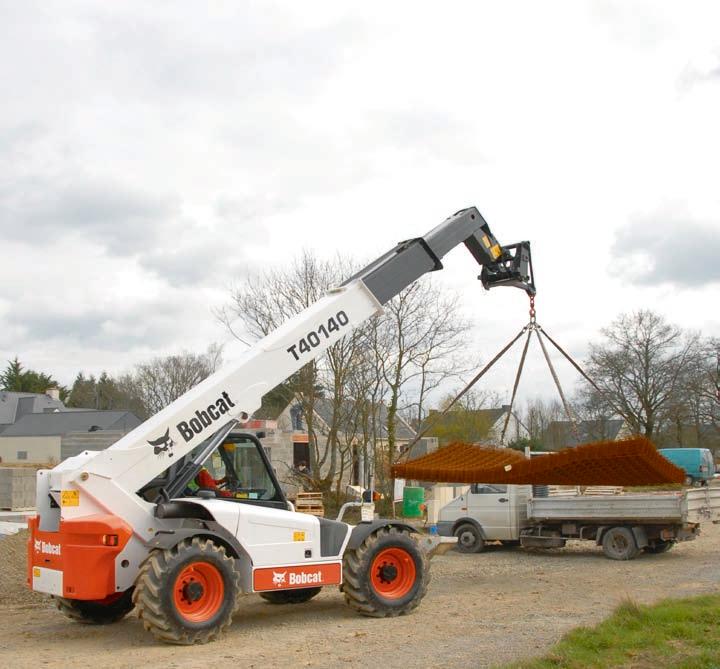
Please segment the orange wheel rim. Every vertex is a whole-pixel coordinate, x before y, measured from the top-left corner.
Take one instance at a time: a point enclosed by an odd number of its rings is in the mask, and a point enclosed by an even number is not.
[[[174,589],[174,603],[177,610],[184,619],[197,623],[209,621],[218,611],[222,605],[224,597],[224,583],[220,571],[213,565],[207,562],[195,562],[185,566],[175,580]]]
[[[407,595],[414,586],[416,578],[416,568],[414,559],[406,550],[396,547],[383,549],[373,560],[371,571],[371,584],[376,593],[387,599],[399,599]]]

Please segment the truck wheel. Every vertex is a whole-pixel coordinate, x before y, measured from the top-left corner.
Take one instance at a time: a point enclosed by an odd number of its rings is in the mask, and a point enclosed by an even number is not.
[[[457,550],[462,553],[479,553],[483,551],[485,547],[485,542],[480,532],[476,526],[470,523],[466,523],[461,525],[455,530],[454,534],[458,539],[457,546]]]
[[[161,641],[183,645],[199,644],[214,640],[230,624],[237,597],[240,593],[240,575],[235,569],[234,560],[226,554],[224,547],[217,545],[212,541],[195,537],[183,541],[171,549],[152,551],[141,567],[137,580],[133,600],[145,628]]]
[[[684,480],[684,484],[687,488],[694,485],[694,477],[687,475]]]
[[[272,604],[295,604],[307,602],[318,594],[322,588],[318,587],[316,588],[304,588],[289,590],[263,592],[259,593],[260,597]]]
[[[615,527],[608,530],[603,537],[602,544],[604,553],[607,558],[615,560],[630,560],[635,558],[639,552],[634,536],[631,530],[625,527]]]
[[[67,617],[78,622],[88,624],[109,624],[117,622],[127,615],[135,607],[132,600],[133,587],[123,592],[111,595],[101,600],[78,600],[55,597],[56,607]]]
[[[361,615],[376,617],[389,617],[407,614],[416,608],[426,593],[430,579],[428,559],[408,531],[393,527],[381,529],[368,537],[357,549],[346,551],[343,557],[343,590],[347,604]]]
[[[671,541],[656,540],[656,541],[649,545],[644,547],[644,551],[651,554],[660,554],[664,553],[668,551],[674,546],[675,542]]]

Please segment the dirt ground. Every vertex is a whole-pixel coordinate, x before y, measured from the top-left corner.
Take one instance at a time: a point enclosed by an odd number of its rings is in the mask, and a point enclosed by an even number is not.
[[[108,627],[87,626],[67,621],[45,598],[24,591],[24,547],[21,537],[0,539],[0,656],[3,666],[22,668],[62,663],[74,667],[179,667],[238,666],[245,668],[371,666],[384,669],[399,667],[488,667],[540,654],[572,627],[598,622],[626,597],[645,604],[669,596],[681,596],[720,591],[720,526],[707,525],[698,541],[681,544],[665,555],[644,555],[632,562],[615,562],[605,559],[600,550],[589,542],[572,542],[565,550],[535,551],[495,547],[480,555],[462,555],[453,551],[432,561],[432,581],[428,594],[414,615],[386,620],[359,618],[347,608],[338,589],[330,589],[304,605],[273,606],[249,595],[225,638],[207,646],[191,648],[167,646],[155,642],[134,616]]]

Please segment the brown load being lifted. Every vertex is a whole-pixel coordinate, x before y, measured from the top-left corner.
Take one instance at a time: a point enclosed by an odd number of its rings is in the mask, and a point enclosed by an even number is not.
[[[527,460],[519,451],[483,447],[457,442],[442,448],[435,452],[393,468],[393,477],[425,481],[439,481],[460,483],[582,485],[610,485],[637,486],[684,482],[685,473],[661,455],[648,439],[639,436],[615,442],[609,441],[592,443]]]
[[[646,437],[635,436],[619,441],[600,441],[586,444],[539,458],[527,459],[520,453],[511,449],[483,447],[457,441],[433,453],[403,464],[397,463],[392,468],[392,477],[415,480],[463,483],[516,484],[637,486],[685,482],[685,472],[663,457]],[[450,411],[455,403],[477,383],[484,375],[522,336],[526,336],[501,437],[503,442],[518,388],[531,338],[535,334],[576,437],[578,433],[576,417],[566,398],[552,363],[544,339],[552,344],[618,413],[623,414],[570,355],[536,322],[535,294],[530,293],[530,321],[460,392],[439,415],[422,430],[408,446],[405,453],[409,454],[413,445]]]

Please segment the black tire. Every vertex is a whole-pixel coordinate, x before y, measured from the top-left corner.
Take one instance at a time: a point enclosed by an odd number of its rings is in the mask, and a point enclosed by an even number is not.
[[[409,613],[416,608],[425,595],[430,581],[428,558],[408,531],[395,527],[381,529],[367,537],[357,549],[346,551],[343,557],[343,584],[342,588],[347,604],[361,615],[373,617],[392,617]],[[393,552],[401,557],[399,571],[382,557]],[[391,588],[396,582],[398,587],[406,583],[407,591],[399,589],[397,594],[384,591],[380,588]],[[378,564],[375,559],[383,563]]]
[[[125,617],[135,607],[132,599],[133,593],[133,587],[122,593],[120,597],[109,602],[67,599],[59,597],[55,598],[57,608],[67,617],[80,623],[100,625],[114,623]]]
[[[306,602],[319,594],[322,588],[319,587],[315,588],[303,588],[288,590],[261,592],[260,597],[272,604],[297,604]]]
[[[229,626],[236,602],[241,592],[240,575],[235,569],[234,560],[226,554],[224,547],[217,545],[211,540],[195,537],[183,541],[171,549],[152,551],[142,565],[137,579],[133,600],[145,628],[161,641],[182,645],[200,644],[214,640]],[[205,605],[212,610],[205,615],[181,610],[182,605],[188,607]],[[202,579],[202,570],[214,576],[215,581]],[[207,603],[214,599],[217,603],[215,609]],[[194,570],[199,570],[197,576],[193,577]]]
[[[650,544],[644,548],[644,551],[651,554],[661,554],[666,552],[670,550],[675,545],[675,541],[669,541],[657,540]]]
[[[631,530],[625,527],[615,527],[608,530],[603,537],[602,544],[604,553],[607,558],[615,560],[629,560],[633,559],[638,555],[640,551],[636,543],[635,538]]]
[[[479,529],[473,523],[464,523],[457,527],[453,534],[458,538],[457,546],[457,550],[462,553],[481,553],[485,548],[485,541]]]
[[[693,486],[694,484],[694,478],[689,475],[685,477],[684,481],[684,485],[687,487]]]

